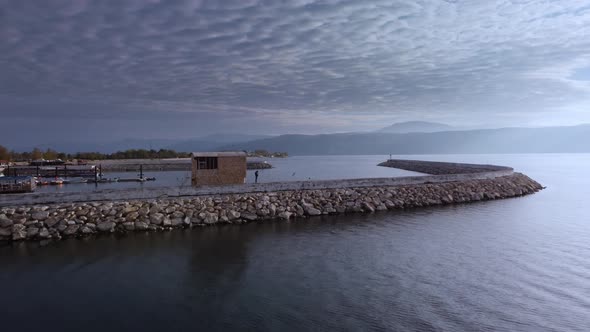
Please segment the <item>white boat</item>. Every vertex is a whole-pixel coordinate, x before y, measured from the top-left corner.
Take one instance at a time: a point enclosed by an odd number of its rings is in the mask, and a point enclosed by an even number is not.
[[[70,178],[72,179],[67,179],[63,180],[63,183],[66,184],[75,184],[88,183],[88,179],[84,178]]]
[[[3,173],[5,169],[4,167],[0,167],[0,177],[3,177],[4,175],[4,173]]]
[[[60,178],[56,177],[55,179],[50,180],[50,184],[53,185],[60,185],[64,184],[64,180]]]

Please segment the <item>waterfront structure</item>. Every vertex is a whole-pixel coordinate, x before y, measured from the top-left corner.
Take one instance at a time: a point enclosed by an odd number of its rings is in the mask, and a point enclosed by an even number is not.
[[[92,193],[63,192],[49,195],[25,194],[0,195],[0,241],[37,240],[57,240],[67,237],[86,236],[92,234],[119,232],[124,233],[166,230],[227,223],[239,224],[257,221],[313,217],[322,215],[350,213],[371,213],[382,211],[500,199],[527,195],[543,189],[542,185],[523,174],[514,172],[512,168],[499,166],[389,160],[383,167],[402,167],[408,170],[437,173],[433,175],[387,178],[309,181],[297,181],[219,186],[152,188],[118,191],[99,191]],[[216,161],[220,167],[223,157]],[[210,160],[194,160],[206,162],[215,163]]]
[[[22,176],[16,177],[8,176],[0,177],[0,193],[22,193],[31,192],[35,191],[36,187],[36,183],[33,177],[29,176]]]
[[[26,176],[49,177],[95,177],[96,172],[98,171],[95,165],[57,165],[55,166],[10,166],[6,168],[5,175],[10,176]]]
[[[0,177],[4,176],[4,172],[5,168],[9,165],[9,162],[5,160],[0,160]]]
[[[66,163],[60,159],[53,160],[37,159],[39,160],[34,160],[29,163],[30,166],[58,166],[63,165]]]
[[[196,152],[192,154],[192,175],[191,177],[193,186],[243,184],[246,180],[246,169],[247,171],[246,153],[242,152]]]

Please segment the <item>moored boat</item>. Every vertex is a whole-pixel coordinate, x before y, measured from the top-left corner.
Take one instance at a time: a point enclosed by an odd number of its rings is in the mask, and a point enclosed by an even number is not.
[[[56,179],[52,179],[50,182],[51,185],[60,185],[64,184],[64,180],[60,178],[54,178]]]
[[[119,182],[119,179],[117,178],[103,178],[101,179],[87,179],[87,183],[108,183]]]
[[[85,178],[72,178],[74,179],[70,179],[64,180],[64,184],[71,184],[84,183],[88,183],[89,180]]]
[[[50,183],[50,181],[46,179],[39,177],[35,177],[34,180],[35,178],[36,185],[40,186],[43,185],[49,185]]]

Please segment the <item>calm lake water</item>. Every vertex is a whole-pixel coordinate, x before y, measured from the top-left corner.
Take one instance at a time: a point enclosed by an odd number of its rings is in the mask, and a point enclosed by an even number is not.
[[[414,156],[410,158],[489,163],[512,166],[549,187],[538,194],[515,199],[365,215],[350,215],[284,222],[203,228],[165,233],[139,234],[124,237],[110,236],[81,240],[72,239],[42,247],[37,244],[22,243],[0,247],[0,320],[4,329],[35,330],[117,331],[126,330],[155,331],[195,330],[207,331],[244,330],[303,331],[307,330],[471,331],[590,331],[590,213],[588,209],[590,193],[590,155],[549,155],[494,155]],[[326,157],[307,157],[311,170]],[[357,171],[365,175],[375,169],[371,168]]]
[[[280,158],[258,159],[267,161],[275,168],[259,170],[259,182],[294,181],[340,179],[410,176],[421,175],[420,173],[376,166],[390,157],[388,156],[372,156],[295,156],[287,158]],[[145,188],[153,187],[186,186],[191,186],[191,171],[149,172],[144,173],[144,177],[155,177],[157,181],[140,183],[132,182],[110,183],[97,184],[93,183],[60,185],[56,186],[39,186],[36,192],[93,191],[108,189]],[[104,178],[131,178],[138,177],[137,172],[113,172],[104,174]],[[255,179],[254,170],[248,170],[247,175],[247,183],[254,183]]]

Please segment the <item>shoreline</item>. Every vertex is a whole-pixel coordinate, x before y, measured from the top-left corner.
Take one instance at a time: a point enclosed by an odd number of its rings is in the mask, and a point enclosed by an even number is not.
[[[186,171],[190,172],[192,167],[190,158],[176,158],[174,159],[139,159],[117,160],[102,160],[92,161],[92,163],[98,167],[102,167],[102,172],[137,172],[141,166],[144,172],[155,171]],[[265,169],[272,168],[271,164],[258,158],[248,158],[247,163],[247,169]]]
[[[521,173],[515,173],[511,168],[499,166],[405,161],[405,167],[436,170],[437,175],[415,177],[291,182],[198,188],[174,188],[175,192],[167,192],[173,188],[119,191],[106,191],[100,194],[65,193],[61,195],[41,195],[29,194],[0,196],[0,239],[7,241],[32,240],[58,240],[65,237],[74,237],[113,232],[156,231],[219,224],[239,224],[257,221],[298,219],[321,215],[360,213],[462,203],[518,197],[534,193],[544,188],[540,184]],[[396,161],[387,161],[385,166],[392,167]]]

